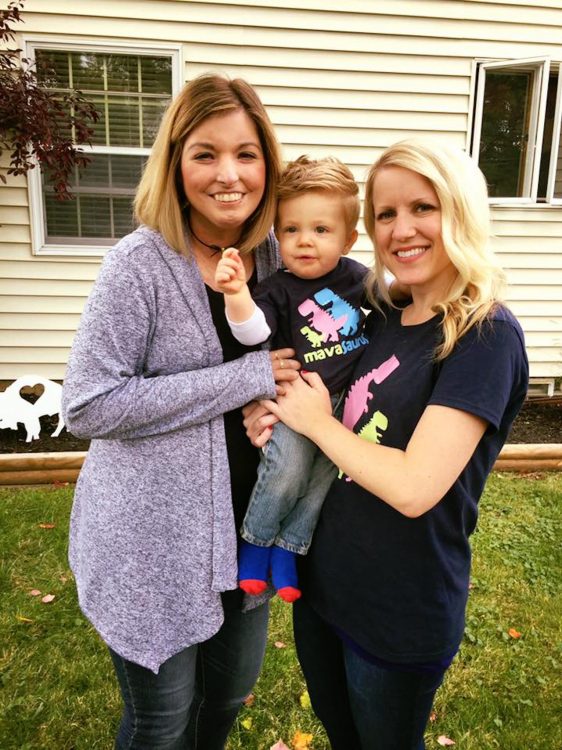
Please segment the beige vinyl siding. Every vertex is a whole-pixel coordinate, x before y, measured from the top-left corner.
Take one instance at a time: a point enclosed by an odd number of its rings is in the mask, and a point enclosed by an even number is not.
[[[35,374],[54,379],[63,379],[69,350],[86,297],[99,268],[99,259],[34,257],[31,252],[30,223],[27,184],[23,177],[9,179],[7,186],[0,182],[0,380],[9,381],[26,374]],[[4,155],[2,166],[7,163]]]
[[[141,0],[99,0],[95,3],[70,3],[65,0],[26,0],[24,38],[140,45],[182,43],[185,81],[209,69],[243,77],[256,86],[274,122],[288,160],[304,152],[316,157],[333,153],[349,165],[362,187],[368,167],[385,146],[408,135],[430,135],[466,148],[470,124],[474,60],[550,55],[556,60],[562,59],[562,3],[554,0],[535,2],[519,0],[349,0],[327,4],[324,0],[224,0],[216,2]],[[25,180],[19,178],[0,191],[0,381],[30,370],[62,379],[71,335],[99,264],[99,258],[32,256]],[[494,244],[511,282],[509,302],[525,327],[533,376],[562,376],[562,208],[494,209]],[[355,257],[370,265],[372,250],[363,231],[355,247]]]
[[[510,307],[517,316],[525,332],[527,347],[531,363],[531,374],[537,377],[560,377],[562,369],[562,205],[558,208],[508,209],[494,209],[494,246],[506,271],[509,283],[508,296]]]

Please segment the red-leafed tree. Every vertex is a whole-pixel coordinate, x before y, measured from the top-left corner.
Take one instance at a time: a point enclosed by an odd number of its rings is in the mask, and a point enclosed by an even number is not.
[[[93,133],[91,126],[99,117],[93,105],[78,90],[62,91],[58,88],[55,73],[47,68],[38,68],[28,59],[22,56],[22,50],[8,46],[15,41],[14,23],[23,22],[21,15],[25,0],[11,0],[6,10],[0,10],[0,157],[5,150],[9,153],[10,163],[6,170],[8,175],[24,175],[38,165],[44,168],[49,180],[53,185],[56,197],[62,200],[70,198],[69,187],[71,177],[75,167],[84,168],[90,160],[82,151],[76,149],[75,143],[89,143]],[[6,177],[0,172],[0,180],[6,183]]]

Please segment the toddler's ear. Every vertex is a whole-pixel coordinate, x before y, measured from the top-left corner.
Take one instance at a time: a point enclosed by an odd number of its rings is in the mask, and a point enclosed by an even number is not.
[[[355,228],[348,236],[347,240],[342,253],[343,255],[347,255],[350,251],[357,240],[358,236],[358,232]]]

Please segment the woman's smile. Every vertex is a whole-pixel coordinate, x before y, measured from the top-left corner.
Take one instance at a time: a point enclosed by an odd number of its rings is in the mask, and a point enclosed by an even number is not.
[[[243,193],[239,192],[234,193],[220,193],[213,195],[214,199],[220,203],[232,203],[236,201],[240,201],[243,197]]]
[[[422,247],[418,247],[404,248],[395,251],[395,255],[402,260],[406,261],[410,260],[414,260],[426,252],[429,248],[429,246]]]

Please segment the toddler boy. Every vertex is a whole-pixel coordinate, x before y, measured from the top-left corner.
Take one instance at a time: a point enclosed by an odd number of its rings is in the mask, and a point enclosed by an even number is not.
[[[244,268],[236,248],[227,248],[218,264],[215,280],[217,287],[224,293],[226,316],[235,337],[243,344],[252,345],[271,339],[272,348],[292,347],[304,370],[319,372],[329,392],[335,409],[349,380],[356,360],[367,343],[363,330],[364,282],[367,271],[365,266],[345,257],[356,241],[360,204],[358,187],[349,169],[336,158],[313,160],[303,155],[286,167],[278,187],[278,206],[275,227],[284,268],[258,284],[251,297]],[[241,532],[243,539],[239,562],[240,587],[249,594],[259,594],[265,590],[270,569],[273,585],[282,599],[291,602],[300,597],[294,554],[306,554],[325,496],[337,469],[311,441],[278,422],[265,448]]]

